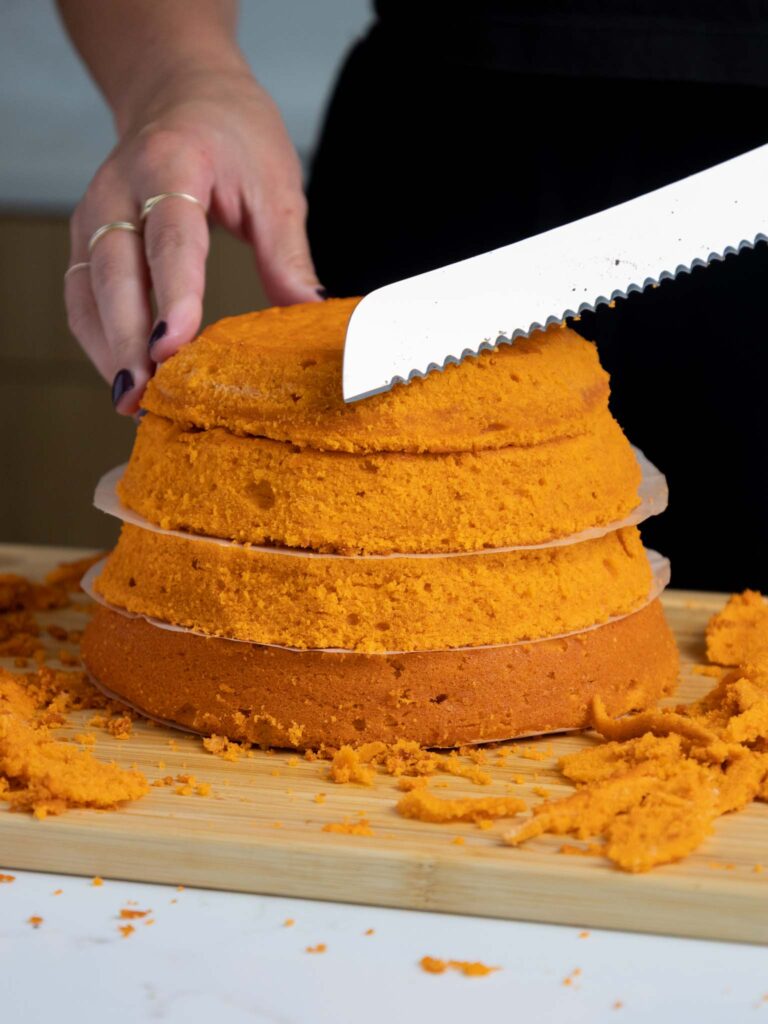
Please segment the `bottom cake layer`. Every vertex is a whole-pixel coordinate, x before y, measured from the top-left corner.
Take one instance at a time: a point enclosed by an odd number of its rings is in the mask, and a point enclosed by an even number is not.
[[[161,629],[145,621],[99,606],[85,631],[81,646],[85,665],[96,682],[147,715],[207,735],[216,733],[262,745],[303,749],[373,741],[415,740],[425,746],[448,747],[586,727],[591,699],[599,694],[613,716],[649,707],[674,687],[678,669],[678,652],[659,600],[623,619],[567,638],[501,647],[388,656],[351,653],[297,652]]]

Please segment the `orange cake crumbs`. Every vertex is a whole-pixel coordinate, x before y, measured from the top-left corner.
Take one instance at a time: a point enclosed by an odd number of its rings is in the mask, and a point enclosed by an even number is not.
[[[296,767],[299,763],[299,759],[297,756],[293,755],[288,758],[287,763],[288,767]]]
[[[15,876],[8,874],[0,874],[0,884],[9,884],[15,881]]]
[[[578,936],[579,939],[585,939],[589,937],[590,937],[591,932],[584,930],[586,931],[581,931]]]
[[[580,968],[575,968],[567,977],[563,979],[563,985],[567,987],[573,985],[574,980],[580,976],[582,972]]]
[[[337,783],[355,783],[372,786],[377,768],[385,773],[400,778],[399,786],[406,791],[426,784],[426,778],[439,772],[465,778],[477,785],[491,784],[492,777],[475,763],[469,764],[463,763],[457,751],[452,751],[447,755],[424,749],[418,742],[402,739],[390,744],[376,741],[361,744],[358,748],[343,746],[336,752],[319,751],[320,756],[330,756],[331,762],[327,776]],[[403,781],[402,777],[414,778],[413,784]]]
[[[141,772],[121,769],[117,765],[100,762],[89,752],[51,737],[49,725],[61,724],[67,700],[54,699],[41,707],[34,679],[27,687],[9,673],[0,670],[0,798],[9,804],[12,810],[32,812],[38,818],[61,813],[70,807],[114,808],[126,801],[138,799],[148,791],[147,780]]]
[[[33,915],[28,918],[27,923],[31,925],[35,929],[39,928],[42,923],[44,919],[38,915]]]
[[[326,799],[326,794],[322,792],[318,792],[313,798],[313,801],[318,804],[324,803]]]
[[[403,776],[398,779],[397,786],[400,791],[409,792],[415,789],[426,787],[429,783],[429,779],[425,776],[417,777],[407,777]]]
[[[476,962],[456,960],[446,960],[425,956],[419,961],[419,965],[426,973],[441,974],[450,969],[455,970],[468,977],[477,977],[486,976],[501,969],[497,966],[488,966],[480,962]]]
[[[451,842],[455,845],[465,845],[465,838],[461,836],[455,836]]]
[[[233,762],[238,760],[243,753],[250,753],[250,744],[243,742],[236,742],[231,740],[224,736],[215,734],[202,740],[202,744],[205,750],[227,761]]]
[[[119,913],[120,920],[133,920],[147,917],[151,912],[151,910],[141,910],[129,908],[122,908]]]
[[[314,946],[308,946],[305,948],[305,952],[312,954],[326,953],[327,947],[325,943],[319,943]]]
[[[63,894],[63,890],[62,889],[58,889],[53,891],[52,895],[57,896]]]
[[[710,661],[720,665],[734,666],[751,664],[768,671],[768,602],[759,592],[747,590],[742,593],[732,595],[724,609],[711,618],[706,631],[707,656]]]
[[[295,922],[295,919],[291,918],[286,918],[282,925],[285,927],[290,927],[294,926]]]
[[[548,788],[540,785],[536,785],[531,789],[534,794],[543,798],[547,798],[550,792]]]
[[[487,817],[477,821],[477,826],[482,830],[490,830],[493,826],[493,821]]]
[[[374,935],[375,931],[373,928],[369,928],[365,930],[364,934],[365,936],[369,936]]]
[[[352,822],[346,821],[339,823],[328,823],[321,828],[323,832],[351,835],[372,836],[375,834],[370,826],[370,822],[366,818],[362,818],[359,822]]]
[[[104,880],[100,877],[97,876],[92,879],[91,884],[94,887],[100,887],[104,885]]]
[[[535,747],[531,746],[526,747],[520,746],[515,752],[518,756],[529,760],[540,761],[544,761],[551,755]]]
[[[427,790],[417,789],[401,797],[396,806],[396,810],[404,817],[432,823],[445,823],[455,821],[479,822],[489,819],[511,817],[526,809],[526,802],[514,797],[495,797],[444,799]]]
[[[752,869],[754,873],[762,873],[764,870],[764,866],[760,863],[756,863],[753,867],[753,869]]]
[[[608,742],[562,757],[557,765],[562,774],[577,785],[577,791],[568,797],[534,806],[532,817],[516,832],[508,834],[504,841],[513,846],[545,833],[574,836],[582,840],[597,835],[606,841],[603,853],[621,869],[636,873],[687,856],[711,833],[717,816],[740,809],[753,800],[768,800],[768,674],[756,667],[729,671],[703,699],[674,709],[646,712],[618,720],[608,717],[600,700],[595,698],[592,711],[594,729]]]
[[[135,928],[132,924],[118,925],[118,929],[124,939],[128,937],[135,932]]]
[[[621,1000],[616,1000],[612,1005],[612,1009],[617,1010],[623,1008],[624,1004]]]
[[[329,779],[338,784],[354,783],[367,786],[372,785],[375,777],[374,769],[366,766],[361,753],[348,746],[343,746],[333,757],[327,774]]]

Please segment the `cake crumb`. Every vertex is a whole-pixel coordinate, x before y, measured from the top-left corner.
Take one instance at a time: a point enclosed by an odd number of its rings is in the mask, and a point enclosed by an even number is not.
[[[313,798],[313,802],[320,804],[324,803],[326,799],[326,794],[323,792],[317,792]]]
[[[485,976],[502,969],[497,966],[488,966],[479,961],[445,960],[424,955],[419,962],[419,966],[427,973],[436,974],[442,974],[449,970],[455,970],[467,977],[480,977]]]
[[[325,943],[318,943],[314,946],[307,946],[304,951],[311,954],[319,954],[327,952],[327,947]]]
[[[372,836],[375,834],[367,818],[363,818],[357,822],[346,821],[338,823],[327,823],[322,828],[323,832],[349,835]]]
[[[605,839],[604,854],[622,870],[640,873],[687,856],[710,834],[716,817],[742,808],[753,800],[768,800],[768,673],[753,666],[730,671],[701,699],[673,710],[657,709],[614,720],[608,716],[599,697],[594,698],[591,711],[593,728],[606,742],[560,758],[558,770],[577,787],[572,795],[533,807],[533,816],[516,832],[507,834],[503,840],[513,846],[544,834],[571,835],[583,840],[593,836]],[[735,870],[735,865],[726,864],[724,870]]]
[[[515,797],[495,797],[444,799],[427,790],[419,789],[406,794],[397,803],[396,810],[404,817],[432,823],[444,823],[454,821],[480,822],[491,819],[514,816],[527,808],[525,802]]]
[[[462,836],[456,836],[451,840],[452,844],[457,845],[465,845],[465,838]]]
[[[579,933],[578,938],[580,939],[584,939],[589,938],[591,933],[589,931],[585,930]]]
[[[768,602],[758,591],[746,590],[742,593],[732,595],[723,609],[711,618],[706,629],[707,660],[716,664],[728,666],[753,665],[768,671]]]
[[[27,923],[36,929],[40,927],[44,920],[41,916],[37,915],[33,915],[28,918]]]
[[[374,934],[375,933],[375,929],[371,928],[369,928],[365,930],[363,934],[366,936],[370,936]]]
[[[283,926],[287,928],[295,925],[295,919],[291,918],[286,918],[283,923]]]
[[[52,895],[55,896],[61,895],[63,893],[63,889],[58,889],[53,891]]]
[[[121,934],[123,938],[127,938],[135,932],[135,927],[130,924],[127,924],[118,926],[118,930]]]
[[[9,874],[4,874],[0,873],[0,884],[8,884],[14,882],[17,877]]]
[[[104,881],[101,877],[97,876],[92,879],[91,884],[92,887],[100,887],[104,885]]]
[[[123,920],[132,920],[146,918],[151,912],[151,910],[142,910],[130,908],[122,908],[119,912],[119,918]]]

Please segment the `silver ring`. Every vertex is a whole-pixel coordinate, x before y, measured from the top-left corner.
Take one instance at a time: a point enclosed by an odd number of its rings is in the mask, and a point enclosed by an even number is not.
[[[69,276],[75,272],[82,269],[90,269],[90,262],[79,262],[73,264],[65,271],[64,276],[65,282]]]
[[[108,233],[114,230],[122,230],[141,234],[141,228],[129,221],[119,220],[102,225],[97,228],[90,237],[88,244],[88,253],[91,254],[97,242]]]
[[[140,221],[144,221],[152,210],[161,202],[168,198],[180,198],[200,206],[205,213],[205,205],[200,199],[188,193],[175,191],[161,193],[150,197],[143,203],[140,215]]]

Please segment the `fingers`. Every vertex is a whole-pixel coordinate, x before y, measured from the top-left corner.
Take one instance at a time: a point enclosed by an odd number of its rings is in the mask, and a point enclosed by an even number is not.
[[[157,318],[149,340],[149,353],[152,360],[159,362],[167,358],[194,337],[200,325],[205,281],[205,264],[209,246],[209,233],[204,205],[178,196],[169,196],[154,206],[145,219],[145,249],[157,306]]]
[[[90,255],[90,273],[92,289],[102,328],[112,359],[112,398],[117,412],[130,415],[137,411],[139,400],[154,369],[147,350],[147,340],[151,327],[151,311],[148,292],[148,279],[140,233],[123,230],[113,230],[103,236],[94,246]],[[90,236],[100,225],[123,219],[134,224],[137,220],[136,209],[132,199],[123,199],[113,194],[103,200],[92,203],[88,212]]]
[[[250,234],[262,283],[271,301],[279,306],[300,302],[319,301],[324,295],[314,268],[306,232],[306,200],[299,190],[285,194],[270,194],[250,216]]]
[[[74,334],[102,377],[109,382],[113,380],[114,373],[112,356],[103,331],[90,280],[90,263],[86,260],[71,263],[64,279],[64,294],[70,330]]]

